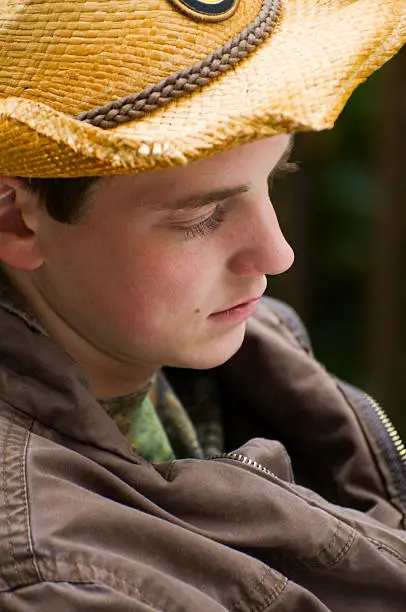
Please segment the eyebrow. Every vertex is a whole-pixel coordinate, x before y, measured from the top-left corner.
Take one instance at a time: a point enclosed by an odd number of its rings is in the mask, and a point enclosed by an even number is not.
[[[200,208],[211,204],[215,202],[221,202],[249,191],[251,185],[243,184],[234,187],[211,191],[200,194],[193,195],[185,198],[169,202],[163,205],[159,205],[155,210],[170,210],[174,211]],[[286,148],[275,166],[270,173],[270,176],[286,164],[291,154],[293,147],[293,138],[291,137]]]

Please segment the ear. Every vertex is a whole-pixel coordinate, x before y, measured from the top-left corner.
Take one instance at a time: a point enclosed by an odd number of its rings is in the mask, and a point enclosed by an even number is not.
[[[30,191],[21,179],[0,175],[0,260],[13,267],[24,270],[34,270],[41,266],[43,261],[38,238],[38,220],[39,202],[37,196]]]

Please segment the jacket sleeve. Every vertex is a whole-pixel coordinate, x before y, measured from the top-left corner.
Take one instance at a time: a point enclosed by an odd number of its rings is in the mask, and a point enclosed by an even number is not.
[[[161,610],[141,598],[137,598],[115,590],[103,584],[89,583],[78,583],[58,581],[45,581],[20,588],[13,591],[4,592],[0,594],[0,611],[5,612],[130,612],[162,612]]]

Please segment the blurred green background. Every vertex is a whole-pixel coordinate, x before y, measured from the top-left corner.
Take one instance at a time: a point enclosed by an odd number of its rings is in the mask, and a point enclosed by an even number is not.
[[[300,172],[276,181],[272,196],[282,227],[296,254],[294,267],[282,276],[269,278],[268,293],[289,302],[303,318],[311,334],[315,353],[330,371],[367,391],[379,401],[405,440],[406,434],[406,295],[403,276],[406,262],[406,48],[357,90],[347,105],[333,130],[314,134],[301,134],[296,137],[292,160],[300,163]]]

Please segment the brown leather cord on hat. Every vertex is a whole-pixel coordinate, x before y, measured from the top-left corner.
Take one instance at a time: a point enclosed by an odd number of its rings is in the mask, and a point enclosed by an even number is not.
[[[193,92],[206,85],[212,80],[233,67],[252,52],[269,37],[273,30],[280,14],[281,0],[264,0],[262,8],[256,19],[233,39],[194,66],[175,73],[137,94],[131,95],[93,110],[77,115],[76,119],[104,129],[109,129],[121,124],[138,119],[166,105],[174,99]]]

